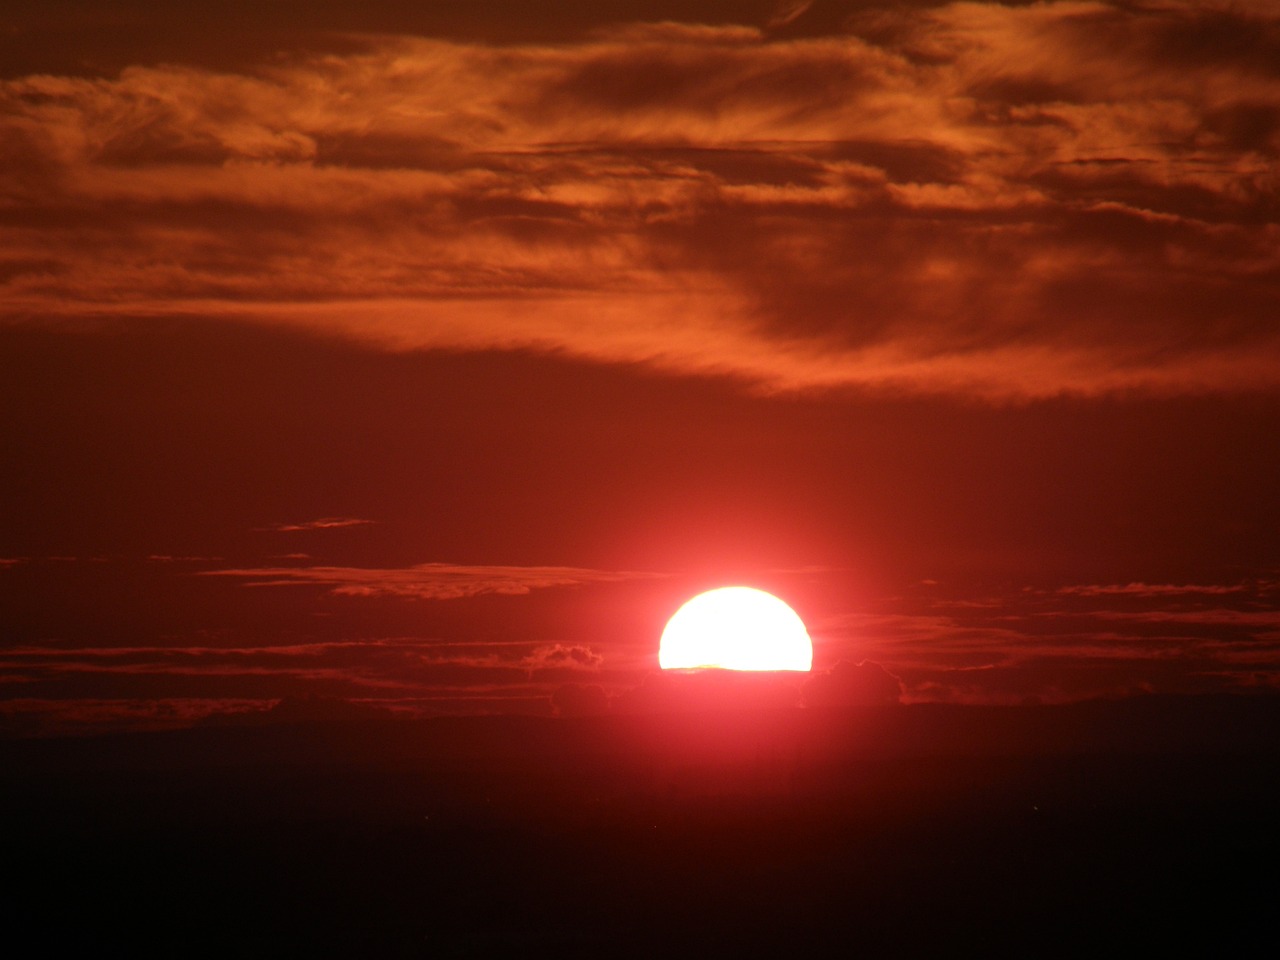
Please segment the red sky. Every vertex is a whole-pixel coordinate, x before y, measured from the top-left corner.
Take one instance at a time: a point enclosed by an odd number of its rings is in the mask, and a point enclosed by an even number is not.
[[[0,17],[0,338],[5,523],[0,526],[0,716],[15,733],[174,722],[310,694],[357,699],[409,712],[545,711],[565,683],[633,702],[652,669],[664,620],[696,589],[740,581],[779,592],[811,626],[818,671],[851,661],[849,696],[896,677],[904,699],[997,702],[1275,688],[1280,644],[1280,3],[1171,0],[1018,4],[662,2],[419,4],[14,3]]]

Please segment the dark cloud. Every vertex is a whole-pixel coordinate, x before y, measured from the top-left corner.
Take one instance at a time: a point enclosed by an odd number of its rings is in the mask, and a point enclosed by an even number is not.
[[[208,717],[222,713],[237,713],[268,709],[274,701],[240,698],[209,699],[176,697],[131,698],[126,696],[110,696],[105,698],[47,699],[24,697],[0,700],[0,735],[10,737],[89,735],[99,734],[105,729],[163,730],[187,727]]]
[[[386,702],[398,712],[417,715],[456,711],[457,703],[511,699],[545,704],[556,689],[587,671],[607,682],[617,682],[618,676],[603,669],[606,659],[588,647],[572,645],[535,646],[529,643],[464,644],[412,639],[389,639],[243,647],[177,646],[83,646],[46,644],[0,650],[0,705],[0,718],[9,717],[12,725],[30,725],[35,732],[60,730],[88,709],[106,723],[146,726],[140,704],[182,701],[189,705],[172,716],[150,718],[161,726],[180,726],[210,714],[248,710],[260,719],[320,720],[369,714]],[[269,717],[260,713],[278,701],[282,703]]]
[[[1151,584],[1134,582],[1126,584],[1092,585],[1071,585],[1058,588],[1058,593],[1071,595],[1092,596],[1124,595],[1144,597],[1195,594],[1205,594],[1209,595],[1241,593],[1247,590],[1245,584],[1228,584],[1224,585],[1204,584]]]
[[[339,596],[358,597],[379,597],[388,596],[418,599],[453,599],[489,594],[523,595],[537,589],[564,586],[659,578],[662,574],[627,571],[605,571],[567,567],[470,566],[441,563],[428,563],[400,569],[378,569],[326,566],[233,569],[202,571],[201,575],[243,578],[248,586],[320,585]]]
[[[850,615],[814,625],[813,629],[827,655],[842,658],[833,670],[839,677],[814,676],[806,696],[837,698],[841,689],[871,695],[877,688],[887,695],[900,680],[903,701],[932,700],[1016,703],[1029,696],[1045,702],[1128,695],[1136,691],[1168,693],[1224,692],[1280,683],[1280,617],[1264,580],[1241,584],[1156,584],[1068,585],[1050,590],[1027,589],[1001,592],[985,599],[950,599],[934,583],[925,594],[888,603],[880,612]],[[874,669],[860,673],[850,665],[866,657]],[[883,680],[881,664],[893,683]]]
[[[802,702],[809,707],[869,706],[901,703],[903,690],[901,681],[886,670],[882,665],[868,661],[858,663],[842,660],[826,670],[816,672],[802,687]]]
[[[531,669],[562,668],[579,669],[596,669],[604,663],[604,658],[587,646],[555,644],[536,648],[523,662]]]
[[[295,723],[308,724],[340,724],[385,719],[392,715],[390,711],[376,704],[354,701],[333,697],[305,695],[284,697],[266,710],[223,711],[203,718],[206,725],[262,724]]]
[[[662,670],[646,674],[641,683],[621,692],[614,702],[614,708],[623,713],[652,713],[726,711],[766,711],[793,707],[798,704],[804,674],[798,672],[744,671],[721,669],[696,669],[692,670]]]

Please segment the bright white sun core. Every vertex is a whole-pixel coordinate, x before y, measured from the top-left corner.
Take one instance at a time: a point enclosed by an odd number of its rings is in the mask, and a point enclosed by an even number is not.
[[[766,592],[749,587],[733,586],[707,591],[686,602],[671,618],[661,636],[658,662],[663,669],[714,668],[759,671],[810,671],[812,664],[812,642],[800,617],[783,601]]]

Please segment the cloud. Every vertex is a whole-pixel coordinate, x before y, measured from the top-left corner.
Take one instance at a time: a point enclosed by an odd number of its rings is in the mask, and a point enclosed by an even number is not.
[[[918,595],[885,599],[871,609],[829,617],[810,625],[816,648],[826,657],[849,663],[872,661],[901,681],[903,701],[1019,702],[1030,696],[1041,702],[1061,702],[1142,692],[1187,693],[1219,692],[1280,685],[1280,618],[1268,580],[1238,584],[1160,584],[1066,585],[1052,589],[1014,589],[977,600],[951,598],[938,584]]]
[[[1239,610],[1219,609],[1122,611],[1112,610],[1093,611],[1091,615],[1103,619],[1144,621],[1154,623],[1181,623],[1206,626],[1225,625],[1280,627],[1280,610]]]
[[[604,658],[587,646],[555,644],[556,645],[538,647],[524,659],[525,665],[531,669],[561,668],[578,669],[596,669],[604,662]]]
[[[373,524],[376,521],[354,518],[327,517],[298,523],[281,523],[258,529],[282,532],[294,532],[343,528]]]
[[[788,25],[803,16],[813,4],[811,0],[785,0],[779,3],[767,23],[767,28],[774,29]]]
[[[662,574],[629,571],[604,571],[582,568],[547,566],[472,566],[441,563],[426,563],[409,567],[385,569],[326,566],[249,568],[202,571],[200,575],[243,578],[248,586],[269,586],[318,585],[339,596],[360,597],[394,597],[437,600],[462,598],[489,594],[524,595],[536,589],[659,578]]]
[[[804,675],[796,672],[748,671],[707,669],[703,670],[665,670],[651,671],[644,675],[640,683],[623,690],[610,705],[620,713],[652,713],[730,711],[760,714],[794,707],[798,704]]]
[[[96,735],[107,729],[165,730],[186,727],[212,715],[266,709],[272,701],[237,698],[194,698],[172,697],[148,698],[106,697],[71,700],[32,698],[0,699],[0,735],[13,737]]]
[[[542,43],[487,44],[415,37],[369,36],[340,54],[297,52],[247,69],[134,64],[112,77],[33,75],[0,82],[0,239],[4,313],[13,322],[193,315],[321,330],[381,349],[529,349],[694,375],[731,376],[766,390],[858,389],[1019,397],[1074,393],[1272,390],[1280,385],[1280,335],[1273,321],[1279,272],[1280,12],[1274,5],[1072,2],[1012,6],[966,3],[859,13],[838,33],[785,38],[742,25],[640,24]],[[806,3],[780,5],[778,23],[803,14]]]
[[[273,723],[320,724],[347,724],[389,719],[393,714],[379,705],[333,697],[305,695],[284,697],[265,711],[257,707],[239,711],[219,711],[204,718],[206,725],[264,724]]]
[[[889,672],[881,665],[870,661],[854,662],[842,660],[826,670],[815,672],[802,688],[802,701],[806,706],[820,707],[868,706],[900,703],[903,691],[901,680]]]
[[[407,715],[485,711],[504,707],[546,713],[556,688],[588,673],[601,684],[615,685],[634,674],[606,668],[605,657],[587,646],[516,641],[458,643],[405,637],[287,644],[222,646],[195,645],[115,646],[33,645],[0,650],[0,734],[31,735],[79,727],[94,717],[116,726],[166,727],[187,725],[211,713],[263,711],[279,701],[302,706],[351,701],[379,705]],[[322,716],[322,712],[290,709],[295,716]],[[189,705],[177,713],[162,705],[180,702]]]

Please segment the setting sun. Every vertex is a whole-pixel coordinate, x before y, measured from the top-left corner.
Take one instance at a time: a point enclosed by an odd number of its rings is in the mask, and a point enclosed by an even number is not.
[[[757,671],[810,671],[812,663],[812,642],[801,619],[786,603],[770,594],[750,587],[735,586],[711,590],[689,600],[671,617],[660,639],[659,662],[663,669],[714,668]]]

